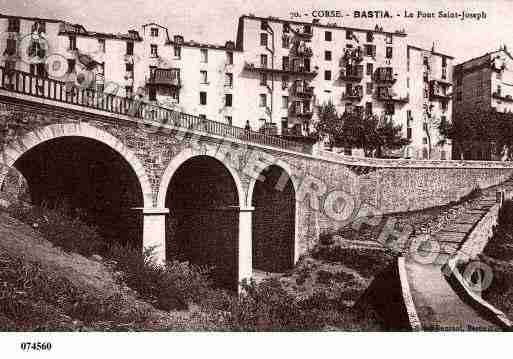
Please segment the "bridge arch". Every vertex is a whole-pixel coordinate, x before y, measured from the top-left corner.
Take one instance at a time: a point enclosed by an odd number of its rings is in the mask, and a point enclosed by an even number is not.
[[[212,150],[199,153],[189,148],[184,150],[172,159],[162,177],[157,201],[159,208],[167,208],[169,212],[165,228],[166,235],[165,244],[167,259],[176,259],[213,267],[212,275],[214,282],[218,285],[232,289],[236,289],[239,278],[239,262],[240,218],[241,204],[244,200],[242,183],[237,172]]]
[[[56,124],[45,126],[30,132],[10,143],[6,146],[5,150],[0,153],[0,164],[1,166],[0,185],[2,184],[6,173],[23,154],[38,145],[51,140],[66,137],[81,137],[86,138],[100,142],[106,145],[116,152],[129,164],[139,181],[144,200],[144,207],[151,207],[153,200],[151,185],[142,162],[136,156],[129,148],[118,139],[112,135],[98,128],[85,123],[71,123],[67,124]]]
[[[254,207],[252,229],[252,260],[254,269],[269,272],[280,272],[292,268],[298,257],[299,211],[297,197],[299,187],[296,179],[292,174],[292,170],[284,161],[267,167],[261,172],[261,178],[252,179],[249,185],[247,201]]]
[[[144,167],[132,151],[118,139],[105,131],[85,123],[45,125],[10,142],[0,156],[1,169],[0,184],[11,168],[15,168],[27,179],[32,202],[38,205],[47,204],[52,206],[64,204],[68,204],[73,213],[89,223],[97,226],[100,234],[109,242],[113,240],[139,247],[142,242],[144,233],[142,212],[135,209],[143,207],[151,207],[153,202],[151,186]]]

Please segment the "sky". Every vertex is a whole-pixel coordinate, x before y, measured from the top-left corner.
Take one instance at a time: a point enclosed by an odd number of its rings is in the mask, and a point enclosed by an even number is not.
[[[409,44],[431,49],[434,41],[436,50],[454,56],[460,62],[496,49],[504,44],[513,51],[513,0],[484,0],[480,1],[458,0],[418,0],[414,1],[398,0],[362,0],[356,1],[312,0],[297,0],[286,2],[275,0],[226,0],[220,1],[201,0],[0,0],[0,14],[54,18],[84,25],[88,30],[106,32],[125,32],[129,29],[139,29],[142,24],[153,21],[167,27],[171,34],[182,34],[186,39],[223,44],[228,40],[235,40],[238,18],[243,14],[253,14],[264,17],[273,16],[291,20],[291,11],[311,15],[296,20],[312,21],[312,10],[338,10],[350,17],[321,19],[321,22],[336,22],[340,25],[368,28],[373,28],[377,24],[383,27],[385,31],[406,30]],[[417,11],[428,12],[451,11],[460,13],[463,9],[468,12],[486,12],[486,19],[477,20],[473,19],[467,20],[434,18],[417,18]],[[355,10],[360,11],[387,10],[395,17],[389,19],[364,18],[357,19],[352,16]],[[413,13],[414,17],[408,19],[404,17],[405,11]]]

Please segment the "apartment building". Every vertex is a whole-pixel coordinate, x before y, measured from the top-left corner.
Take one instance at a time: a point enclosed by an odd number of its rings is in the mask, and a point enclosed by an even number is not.
[[[453,57],[437,52],[433,48],[429,50],[409,45],[407,49],[407,87],[409,95],[409,100],[406,106],[407,121],[403,129],[406,129],[406,137],[412,141],[406,149],[406,157],[425,159],[450,159],[452,151],[450,140],[443,141],[439,134],[439,126],[441,121],[451,121],[452,105],[452,87]]]
[[[185,39],[181,34],[170,34],[165,26],[155,23],[144,24],[139,29],[115,34],[90,31],[81,25],[58,20],[0,15],[0,52],[5,67],[59,79],[70,84],[85,86],[120,96],[134,97],[166,107],[239,127],[244,127],[274,135],[309,141],[316,119],[318,106],[331,101],[339,113],[354,111],[372,114],[401,125],[405,136],[411,138],[412,144],[394,155],[402,157],[417,158],[449,158],[450,149],[434,149],[437,134],[424,129],[426,118],[450,118],[451,57],[408,45],[405,31],[388,32],[377,26],[373,29],[359,29],[315,22],[309,23],[245,15],[239,18],[236,41],[227,41],[222,46]]]
[[[406,83],[406,34],[400,32],[390,33],[378,28],[367,30],[342,27],[334,25],[325,25],[318,22],[308,23],[252,16],[242,16],[239,20],[237,35],[237,48],[243,52],[245,64],[242,76],[248,89],[248,95],[253,97],[249,113],[254,114],[259,118],[259,127],[272,126],[278,133],[299,136],[308,135],[312,129],[316,106],[331,101],[336,107],[339,113],[350,110],[397,117],[406,124],[406,115],[403,109],[407,102]]]
[[[453,113],[467,113],[476,110],[492,110],[509,113],[513,111],[513,58],[505,46],[497,50],[469,60],[455,66],[453,75],[455,86],[453,108]],[[468,159],[492,159],[493,155],[492,144],[484,142],[480,144],[474,142],[471,147],[464,143],[455,143],[453,153],[456,158],[464,157]]]

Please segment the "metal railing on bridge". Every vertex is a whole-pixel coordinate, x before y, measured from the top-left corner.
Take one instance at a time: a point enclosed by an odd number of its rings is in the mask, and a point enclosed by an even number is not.
[[[41,77],[17,70],[13,70],[0,66],[0,84],[2,89],[8,91],[80,106],[145,120],[157,121],[162,124],[190,130],[198,130],[209,134],[236,139],[246,142],[304,153],[310,153],[312,150],[300,143],[283,139],[279,137],[264,134],[247,129],[180,112],[136,99],[118,96],[90,88],[78,86],[72,83],[57,80],[46,77]]]

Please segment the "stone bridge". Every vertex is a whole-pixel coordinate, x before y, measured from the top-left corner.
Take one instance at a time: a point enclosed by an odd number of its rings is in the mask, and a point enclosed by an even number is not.
[[[477,187],[486,187],[500,183],[511,176],[513,167],[510,163],[486,162],[387,160],[346,157],[275,137],[207,120],[131,99],[96,93],[89,89],[66,87],[65,83],[16,71],[7,72],[0,67],[0,105],[2,124],[2,142],[0,184],[15,167],[27,180],[32,200],[36,204],[65,202],[82,213],[99,228],[104,237],[143,247],[155,246],[157,260],[178,259],[215,267],[215,280],[231,286],[252,275],[253,268],[276,273],[291,268],[301,255],[313,245],[321,232],[340,227],[359,217],[369,222],[375,221],[376,214],[415,210],[447,203],[456,200]]]

